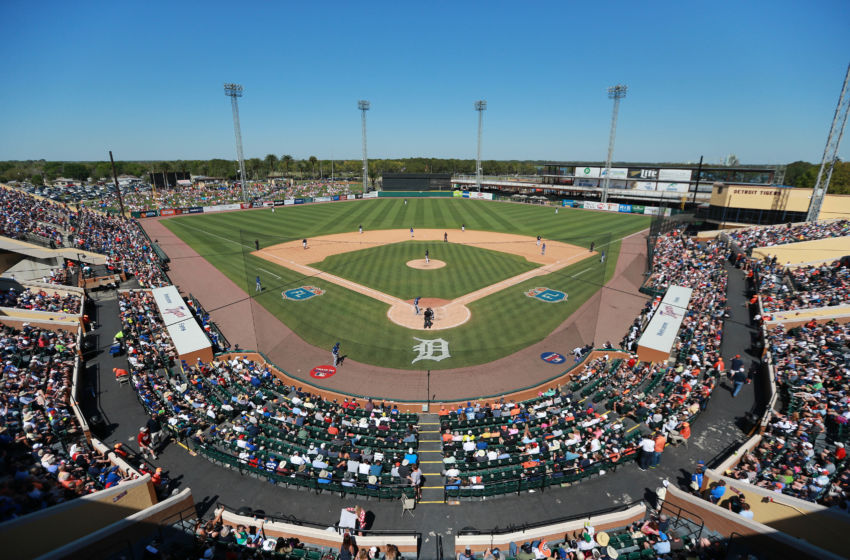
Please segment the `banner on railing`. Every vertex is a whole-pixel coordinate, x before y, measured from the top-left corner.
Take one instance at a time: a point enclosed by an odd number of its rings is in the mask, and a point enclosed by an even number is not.
[[[181,209],[163,209],[161,210],[160,211],[160,215],[163,216],[171,216],[183,214]]]
[[[466,191],[464,194],[464,198],[476,199],[483,200],[492,200],[493,198],[492,193],[473,192]]]
[[[294,204],[298,205],[303,204],[307,201],[306,200],[301,198],[296,198],[298,199],[294,199]]]
[[[378,198],[378,191],[371,191],[373,192],[364,193],[363,196],[364,200],[366,198]]]
[[[622,213],[631,213],[632,211],[632,205],[626,204],[619,204],[619,206],[618,211]]]
[[[194,214],[203,213],[205,208],[196,206],[197,207],[191,207],[183,209],[183,213],[186,214]]]
[[[322,197],[317,197],[313,198],[314,203],[315,202],[328,202],[332,200],[332,198],[328,196],[320,196]]]

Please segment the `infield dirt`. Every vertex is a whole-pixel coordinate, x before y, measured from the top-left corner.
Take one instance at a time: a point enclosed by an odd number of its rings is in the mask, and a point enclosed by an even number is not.
[[[460,326],[470,319],[471,313],[467,305],[477,300],[537,276],[551,273],[597,254],[582,247],[557,241],[538,240],[532,237],[505,233],[469,230],[418,229],[412,237],[409,230],[383,230],[334,234],[308,239],[306,249],[301,241],[292,241],[264,248],[251,254],[306,275],[317,276],[325,280],[390,305],[387,314],[389,320],[403,327],[418,330],[425,330],[423,318],[412,313],[412,301],[406,301],[369,287],[309,266],[330,256],[410,240],[454,243],[518,255],[542,266],[469,293],[438,306],[429,305],[436,312],[432,330],[441,330]]]

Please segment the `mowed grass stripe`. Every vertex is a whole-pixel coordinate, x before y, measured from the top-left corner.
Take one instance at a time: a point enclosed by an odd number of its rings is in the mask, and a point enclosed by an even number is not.
[[[412,299],[418,296],[452,299],[494,283],[530,270],[539,266],[518,256],[457,244],[437,242],[425,242],[413,240],[331,256],[313,267],[373,288],[402,299]],[[427,248],[431,257],[446,262],[448,266],[432,270],[419,270],[408,267],[406,263],[411,260],[422,259]]]

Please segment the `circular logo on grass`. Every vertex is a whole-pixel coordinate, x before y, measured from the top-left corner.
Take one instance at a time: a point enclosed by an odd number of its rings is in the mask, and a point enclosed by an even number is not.
[[[540,358],[547,363],[556,364],[560,364],[566,361],[566,358],[562,355],[558,353],[552,352],[545,352],[540,355]]]
[[[329,365],[315,366],[310,372],[311,377],[319,379],[323,379],[331,377],[337,372],[336,367]]]

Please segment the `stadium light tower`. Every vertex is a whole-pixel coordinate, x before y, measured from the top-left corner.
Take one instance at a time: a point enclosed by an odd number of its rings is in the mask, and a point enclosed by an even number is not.
[[[241,128],[239,117],[238,103],[237,99],[243,95],[243,86],[235,83],[225,83],[224,88],[225,94],[231,98],[234,127],[237,155],[241,180],[242,196],[243,202],[247,201],[245,187],[245,182],[246,178],[242,143]]]
[[[807,222],[817,222],[823,201],[827,192],[838,155],[838,151],[850,110],[850,92],[848,92],[848,83],[850,83],[850,66],[849,64],[828,137],[821,164],[807,214]]]
[[[476,185],[479,193],[481,190],[482,177],[481,156],[482,137],[483,121],[483,113],[487,107],[487,102],[484,100],[475,101],[474,107],[478,114],[478,134],[477,149],[476,172]]]
[[[608,192],[610,184],[610,176],[612,159],[615,140],[618,114],[620,100],[626,96],[628,86],[620,84],[608,88],[608,97],[613,100],[613,109],[608,151],[606,163],[601,202],[606,204],[608,197]]]
[[[367,143],[366,113],[370,108],[370,102],[366,100],[358,100],[358,108],[361,112],[362,135],[363,181],[363,191],[364,193],[368,192],[368,186],[369,182],[368,171]]]

